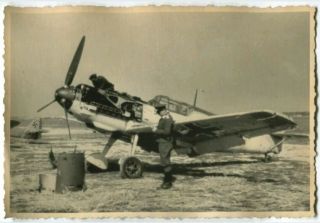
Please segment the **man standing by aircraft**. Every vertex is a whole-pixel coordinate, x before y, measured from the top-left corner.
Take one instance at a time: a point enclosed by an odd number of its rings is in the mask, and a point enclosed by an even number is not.
[[[156,126],[153,130],[158,136],[158,137],[157,141],[159,145],[159,151],[161,164],[163,167],[164,175],[163,182],[161,186],[162,189],[168,189],[172,187],[173,178],[172,173],[172,169],[170,159],[171,151],[173,148],[173,138],[172,133],[174,121],[168,110],[166,109],[165,105],[160,105],[156,107],[156,108],[157,113],[161,116],[157,128]]]

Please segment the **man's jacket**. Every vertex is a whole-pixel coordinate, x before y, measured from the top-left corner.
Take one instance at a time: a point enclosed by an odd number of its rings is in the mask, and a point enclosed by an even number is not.
[[[168,114],[160,118],[157,128],[158,129],[154,132],[158,135],[158,137],[157,141],[160,142],[172,142],[173,140],[172,134],[174,121],[170,114]]]

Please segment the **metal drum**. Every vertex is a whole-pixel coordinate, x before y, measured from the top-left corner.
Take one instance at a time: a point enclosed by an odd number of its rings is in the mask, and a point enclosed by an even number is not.
[[[72,191],[83,190],[85,186],[85,160],[84,153],[80,153],[75,152],[71,153],[63,153],[59,154],[57,161],[57,183],[56,192],[61,193],[65,191]]]

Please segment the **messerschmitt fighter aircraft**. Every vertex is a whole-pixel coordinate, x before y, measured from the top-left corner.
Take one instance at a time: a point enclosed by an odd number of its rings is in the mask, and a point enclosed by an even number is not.
[[[42,124],[41,119],[35,119],[30,122],[30,121],[26,124],[25,122],[23,125],[23,123],[17,120],[12,120],[14,119],[10,120],[10,129],[11,127],[10,136],[13,137],[17,138],[30,139],[35,140],[41,138],[41,134],[44,133],[48,132],[47,130],[43,129],[42,128]]]
[[[42,123],[41,119],[37,118],[39,119],[29,120],[23,120],[11,119],[10,122],[10,144],[11,148],[19,148],[25,146],[26,143],[31,144],[47,144],[50,142],[41,139],[43,133],[47,133],[48,131],[47,129],[43,129],[42,127]]]
[[[101,153],[92,155],[87,158],[88,162],[102,169],[108,169],[106,155],[116,140],[122,140],[132,144],[131,150],[126,158],[121,159],[120,166],[121,176],[129,178],[141,177],[142,167],[140,160],[133,156],[137,145],[147,151],[157,151],[156,135],[152,131],[153,127],[157,126],[160,117],[155,111],[155,106],[165,105],[172,115],[175,122],[173,129],[175,141],[175,149],[178,154],[193,156],[216,152],[239,152],[260,153],[266,156],[279,153],[284,139],[276,133],[294,128],[296,124],[289,118],[282,114],[267,110],[255,111],[220,115],[216,115],[192,105],[159,95],[147,102],[137,97],[111,89],[105,90],[85,84],[71,85],[77,70],[84,46],[85,38],[83,36],[76,51],[66,76],[64,86],[56,89],[53,101],[39,109],[38,112],[55,102],[59,103],[64,110],[69,132],[68,113],[80,121],[85,123],[87,127],[91,128],[102,133],[112,134]]]

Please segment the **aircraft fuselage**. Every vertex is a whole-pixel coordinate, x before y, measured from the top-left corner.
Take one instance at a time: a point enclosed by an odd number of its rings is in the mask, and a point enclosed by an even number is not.
[[[143,101],[137,97],[133,97],[124,93],[119,93],[114,91],[110,92],[95,88],[82,84],[72,89],[74,96],[72,103],[68,103],[68,112],[80,121],[84,122],[88,127],[96,130],[102,133],[121,132],[125,132],[128,130],[140,129],[144,127],[149,129],[158,124],[160,117],[155,111],[154,105],[157,103],[168,103],[167,106],[174,120],[179,122],[194,119],[198,119],[207,117],[211,115],[209,112],[196,108],[185,103],[181,103],[170,99],[164,96],[157,96],[148,103]],[[272,147],[281,148],[276,144],[280,141],[272,135],[264,135],[256,137],[247,138],[236,136],[232,136],[220,138],[214,138],[210,137],[199,142],[190,142],[187,137],[176,135],[177,147],[184,148],[193,148],[197,154],[203,154],[215,152],[228,152],[267,153]],[[150,132],[139,132],[139,138],[138,145],[143,149],[149,151],[157,151],[156,137]]]

